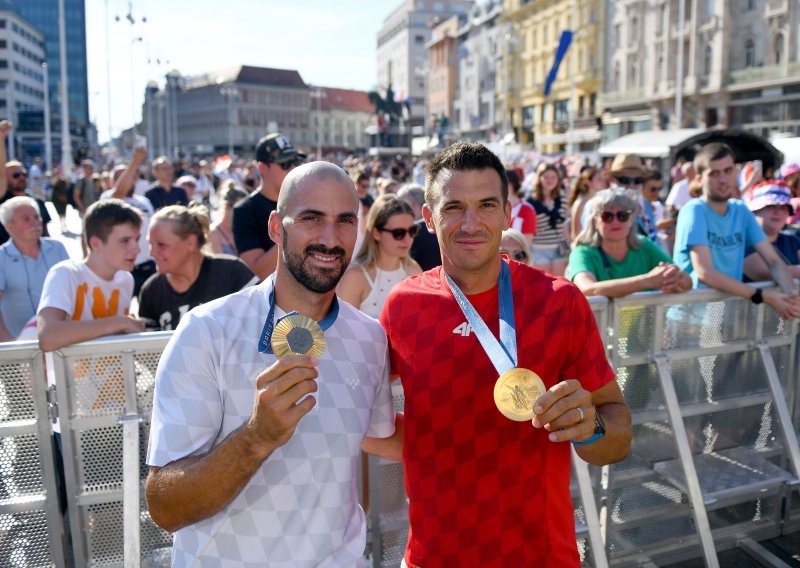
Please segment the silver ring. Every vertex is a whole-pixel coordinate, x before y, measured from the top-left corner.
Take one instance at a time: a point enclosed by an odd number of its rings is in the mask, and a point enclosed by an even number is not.
[[[584,412],[582,408],[581,407],[577,407],[576,409],[579,413],[580,415],[579,423],[583,421],[584,419]]]

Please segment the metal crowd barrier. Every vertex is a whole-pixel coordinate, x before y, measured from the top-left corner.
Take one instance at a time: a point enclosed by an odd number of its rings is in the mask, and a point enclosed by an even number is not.
[[[770,556],[755,541],[800,530],[800,492],[797,488],[800,459],[796,434],[800,402],[795,395],[798,364],[798,324],[781,322],[770,308],[712,291],[696,291],[681,295],[637,294],[619,300],[589,299],[621,388],[633,412],[634,442],[629,459],[600,469],[574,458],[572,485],[578,545],[584,565],[594,567],[657,565],[703,555],[708,566],[717,566],[716,553],[738,545],[767,564]],[[0,345],[0,565],[49,566],[168,566],[172,536],[151,522],[144,499],[145,457],[156,365],[170,333],[155,333],[107,338],[63,348],[51,355],[56,387],[48,392],[42,355],[35,342]],[[409,532],[402,465],[370,457],[367,468],[369,537],[366,553],[374,566],[399,566]],[[57,409],[61,428],[68,511],[62,514],[57,503],[51,420]],[[396,408],[403,408],[402,387],[392,386]]]

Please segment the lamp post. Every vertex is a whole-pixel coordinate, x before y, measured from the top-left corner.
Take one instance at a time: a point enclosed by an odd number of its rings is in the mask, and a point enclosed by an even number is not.
[[[44,128],[44,145],[46,169],[53,169],[52,158],[52,143],[51,122],[50,109],[49,90],[48,65],[46,61],[42,61],[41,66],[44,79]]]
[[[58,0],[59,28],[60,74],[60,97],[61,119],[61,131],[62,135],[61,146],[61,161],[62,171],[64,175],[69,175],[72,169],[71,140],[69,125],[70,120],[69,111],[67,72],[67,62],[64,0]]]
[[[228,110],[228,153],[232,158],[234,155],[234,103],[235,103],[240,92],[235,87],[225,86],[220,91],[221,95],[226,98]]]
[[[504,33],[501,33],[500,37],[502,41],[503,78],[503,103],[502,126],[502,133],[504,137],[509,129],[509,84],[510,78],[509,71],[509,67],[510,46],[513,45],[514,37],[510,29]]]
[[[325,92],[322,88],[318,87],[310,92],[309,97],[316,99],[317,111],[317,160],[322,160],[322,155],[321,144],[322,130],[321,99],[327,97]]]

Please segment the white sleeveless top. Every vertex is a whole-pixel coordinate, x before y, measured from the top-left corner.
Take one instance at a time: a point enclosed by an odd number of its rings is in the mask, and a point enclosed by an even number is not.
[[[403,266],[393,271],[383,271],[375,266],[376,273],[375,280],[371,279],[367,270],[361,265],[359,265],[366,279],[370,286],[370,292],[361,304],[359,309],[364,313],[369,316],[377,319],[388,296],[393,287],[402,281],[407,275]]]

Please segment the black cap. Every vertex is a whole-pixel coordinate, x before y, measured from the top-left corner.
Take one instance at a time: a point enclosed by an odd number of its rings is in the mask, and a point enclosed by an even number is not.
[[[303,159],[307,154],[297,151],[289,139],[281,133],[272,133],[262,138],[258,143],[255,152],[256,161],[264,163],[282,163],[296,159]]]

